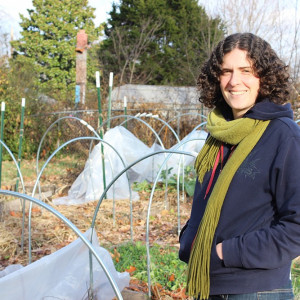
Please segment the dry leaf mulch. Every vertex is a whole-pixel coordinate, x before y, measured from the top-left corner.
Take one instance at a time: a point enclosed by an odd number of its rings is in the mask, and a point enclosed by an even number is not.
[[[32,261],[37,260],[46,255],[50,254],[74,241],[78,236],[60,220],[51,213],[44,209],[34,206],[32,213]],[[97,216],[95,228],[99,239],[100,245],[108,249],[113,247],[130,241],[130,209],[129,200],[115,200],[115,220],[113,220],[113,200],[103,200]],[[155,243],[164,246],[172,246],[179,247],[177,231],[177,199],[176,194],[168,194],[167,203],[165,203],[165,193],[157,191],[155,194],[151,208],[150,227],[149,236],[150,244]],[[24,249],[21,253],[21,233],[22,215],[20,211],[7,211],[4,215],[0,224],[0,270],[11,264],[18,264],[27,265],[28,261],[28,231],[26,226],[25,228]],[[75,205],[63,205],[55,206],[49,203],[67,218],[83,232],[90,228],[97,202],[88,202],[90,203]],[[149,193],[142,192],[140,195],[140,200],[133,202],[133,241],[145,241],[146,235],[146,221],[149,198]],[[151,287],[153,299],[186,299],[185,290],[179,290],[174,292],[166,291],[161,285],[156,285]],[[190,212],[190,202],[180,203],[181,221],[181,226],[185,223],[189,216]],[[146,283],[140,282],[133,278],[128,289],[147,293],[148,288]],[[26,217],[25,225],[27,226],[28,218]]]

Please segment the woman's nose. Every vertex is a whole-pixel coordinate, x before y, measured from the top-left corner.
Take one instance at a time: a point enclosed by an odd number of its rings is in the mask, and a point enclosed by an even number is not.
[[[233,86],[234,86],[240,83],[241,82],[241,78],[239,74],[236,72],[232,72],[231,75],[229,82],[230,85]]]

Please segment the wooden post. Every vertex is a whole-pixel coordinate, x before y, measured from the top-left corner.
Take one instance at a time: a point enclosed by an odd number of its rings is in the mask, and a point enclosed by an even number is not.
[[[85,30],[80,30],[77,34],[77,42],[75,52],[76,50],[76,90],[77,96],[75,100],[75,101],[77,105],[79,101],[81,104],[85,104],[86,83],[87,79],[87,54],[88,40],[88,36],[85,32]],[[78,93],[80,97],[78,98]]]

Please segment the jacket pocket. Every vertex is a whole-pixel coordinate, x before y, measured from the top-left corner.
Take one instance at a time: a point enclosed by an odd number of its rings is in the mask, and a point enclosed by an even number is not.
[[[216,235],[213,240],[211,251],[210,267],[210,271],[211,275],[215,275],[232,273],[232,268],[230,268],[226,267],[222,259],[220,259],[217,253],[216,248],[218,238]],[[218,242],[219,244],[219,241]]]

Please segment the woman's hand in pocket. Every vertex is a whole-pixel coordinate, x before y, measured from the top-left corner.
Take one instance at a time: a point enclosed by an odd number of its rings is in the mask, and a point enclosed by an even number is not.
[[[222,261],[223,259],[222,244],[222,243],[220,243],[216,245],[216,251],[218,256]]]

